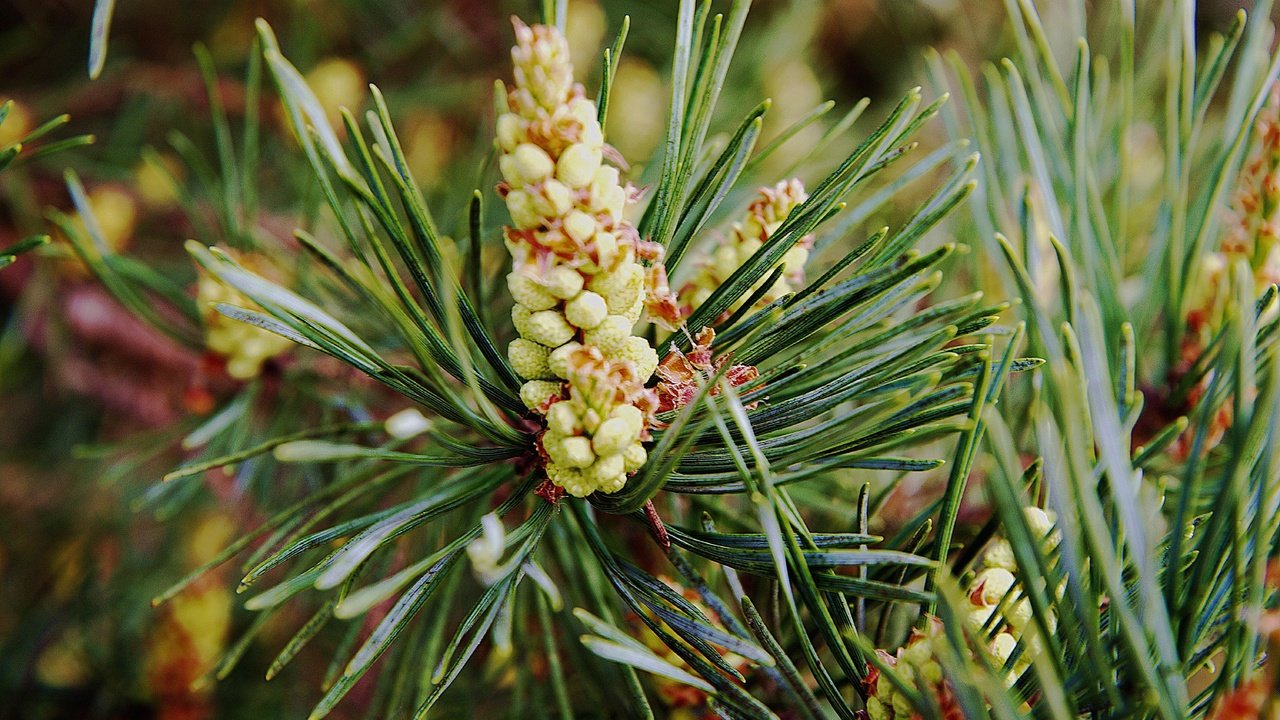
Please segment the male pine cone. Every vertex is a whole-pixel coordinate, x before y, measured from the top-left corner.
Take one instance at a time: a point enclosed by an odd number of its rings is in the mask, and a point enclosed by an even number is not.
[[[657,402],[655,391],[644,387],[658,364],[658,355],[645,339],[631,333],[645,306],[645,270],[637,260],[638,231],[622,217],[629,193],[620,183],[618,169],[603,163],[603,136],[595,105],[574,80],[567,42],[554,27],[526,25],[516,19],[516,44],[512,51],[515,83],[507,95],[507,110],[497,119],[497,142],[503,183],[499,186],[513,223],[505,232],[505,243],[514,260],[507,284],[515,302],[511,316],[519,337],[507,349],[513,368],[525,381],[519,394],[528,408],[545,416],[546,429],[541,438],[549,480],[573,496],[584,497],[596,491],[615,492],[623,488],[628,473],[638,470],[647,458],[643,445]]]
[[[688,313],[699,307],[767,242],[795,208],[809,198],[802,182],[795,177],[760,189],[741,220],[735,223],[729,236],[701,261],[697,274],[681,289],[680,300]],[[761,308],[803,286],[805,281],[804,269],[814,240],[813,236],[805,236],[786,253],[778,264],[783,267],[783,274],[758,299],[756,307]],[[767,281],[767,277],[761,279],[741,298],[731,306],[730,310],[737,310],[741,304]]]
[[[1007,540],[998,538],[984,554],[981,568],[969,583],[966,595],[968,602],[966,624],[973,636],[984,640],[978,647],[996,667],[1004,668],[1004,682],[1011,688],[1044,650],[1044,643],[1037,633],[1025,633],[1034,621],[1032,606],[1014,573],[1017,567],[1013,549]],[[914,631],[908,641],[894,656],[883,650],[876,650],[884,663],[892,666],[902,680],[932,694],[932,704],[939,708],[944,718],[963,717],[951,683],[945,676],[939,660],[938,647],[949,642],[940,619],[930,616],[921,628]],[[910,698],[890,682],[873,675],[869,683],[863,720],[901,720],[921,717]],[[1054,515],[1034,506],[1023,509],[1029,531],[1042,542],[1042,552],[1049,556],[1061,540]],[[1045,618],[1050,634],[1057,629],[1057,615],[1050,608]],[[1060,596],[1065,589],[1063,585],[1054,590]],[[1023,651],[1015,657],[1015,652],[1020,645]]]

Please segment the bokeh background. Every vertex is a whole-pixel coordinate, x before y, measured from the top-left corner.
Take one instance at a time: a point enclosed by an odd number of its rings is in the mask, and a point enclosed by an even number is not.
[[[254,17],[268,18],[286,51],[328,108],[368,108],[367,81],[383,88],[413,169],[440,215],[460,217],[491,140],[493,79],[506,76],[511,14],[534,17],[535,3],[482,0],[207,0],[118,0],[105,70],[96,81],[86,77],[91,0],[5,0],[0,3],[0,99],[17,103],[0,130],[0,147],[45,119],[69,112],[68,135],[91,133],[96,143],[25,164],[0,175],[0,248],[34,233],[53,233],[53,246],[0,273],[0,718],[223,718],[304,717],[316,698],[315,678],[327,671],[335,641],[321,636],[289,670],[267,684],[262,675],[281,640],[270,623],[243,645],[230,646],[253,619],[237,605],[232,576],[213,573],[158,610],[148,600],[218,551],[254,511],[253,496],[230,481],[203,489],[210,500],[193,503],[157,482],[179,460],[166,434],[179,419],[207,403],[200,359],[121,310],[71,255],[47,219],[48,207],[71,211],[62,173],[70,166],[84,179],[107,241],[180,278],[192,275],[181,242],[206,231],[202,159],[214,157],[209,103],[193,47],[206,47],[217,71],[219,91],[233,124],[246,110],[245,71],[254,46]],[[845,107],[865,97],[872,101],[864,122],[875,122],[907,88],[924,83],[921,55],[925,47],[950,48],[975,66],[1008,50],[1001,0],[760,0],[750,17],[722,105],[725,128],[765,96],[774,99],[764,137],[773,135],[828,98]],[[647,158],[660,140],[668,92],[665,80],[675,25],[676,3],[573,0],[568,29],[575,58],[597,57],[627,13],[632,23],[610,115],[610,139],[627,158]],[[260,203],[263,225],[283,237],[314,216],[318,204],[269,91],[257,104],[262,117]],[[1196,21],[1208,30],[1225,28],[1239,3],[1201,2]],[[199,682],[229,649],[244,654],[235,670],[219,682]],[[355,718],[375,688],[362,686],[337,714]],[[788,153],[771,157],[778,174],[787,171]],[[591,88],[599,69],[586,66],[584,79]],[[822,122],[804,132],[821,136]]]

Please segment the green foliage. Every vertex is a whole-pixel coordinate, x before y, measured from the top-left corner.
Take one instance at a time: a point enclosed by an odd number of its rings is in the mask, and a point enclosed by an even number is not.
[[[69,116],[61,115],[44,123],[8,144],[0,145],[0,172],[32,161],[42,156],[46,156],[60,151],[93,143],[93,136],[83,135],[61,140],[36,144],[42,138],[69,122]],[[50,239],[48,235],[35,235],[18,241],[7,247],[0,250],[0,269],[11,265],[18,255],[36,249],[49,243]],[[6,100],[0,107],[0,127],[8,119],[14,106],[13,100]]]
[[[105,66],[110,27],[115,8],[115,0],[95,0],[90,38],[88,65],[88,74],[91,79],[95,79],[100,76]]]

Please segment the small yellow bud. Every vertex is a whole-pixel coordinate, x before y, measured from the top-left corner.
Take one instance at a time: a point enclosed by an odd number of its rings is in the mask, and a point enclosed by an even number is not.
[[[229,358],[226,365],[227,374],[231,377],[240,380],[248,380],[256,377],[259,373],[261,368],[262,362],[261,358],[241,354],[237,354]]]
[[[259,359],[264,359],[272,353],[263,335],[256,334],[248,335],[241,340],[240,347],[240,353],[248,357]]]
[[[568,115],[584,127],[588,125],[598,123],[597,114],[597,109],[595,103],[584,97],[581,97],[572,99],[567,105]]]
[[[597,226],[595,219],[580,210],[573,210],[564,218],[563,225],[564,230],[572,239],[580,244],[585,244],[592,238]]]
[[[513,154],[504,154],[499,157],[498,162],[500,174],[503,178],[513,189],[524,187],[525,185],[515,158]]]
[[[596,454],[602,457],[618,455],[619,463],[623,462],[620,455],[629,445],[635,441],[639,433],[635,431],[627,419],[615,417],[606,420],[599,425],[592,440],[592,446]]]
[[[644,427],[644,417],[642,412],[636,407],[629,405],[619,405],[611,411],[609,417],[612,419],[620,419],[624,421],[630,429],[638,435]]]
[[[568,379],[569,375],[569,361],[571,356],[577,349],[581,347],[581,344],[575,341],[571,341],[551,351],[548,357],[548,363],[550,371],[557,377]]]
[[[363,102],[363,98],[368,88],[363,71],[353,62],[344,58],[331,57],[321,60],[306,76],[306,81],[324,109],[331,125],[341,126],[339,108],[346,107],[356,111]]]
[[[653,375],[659,363],[658,355],[645,338],[636,336],[627,338],[622,358],[631,361],[634,365],[638,377],[647,379]]]
[[[1033,616],[1033,610],[1028,598],[1024,598],[1013,604],[1012,608],[1006,612],[1006,618],[1009,624],[1020,634],[1031,620]]]
[[[507,275],[508,287],[515,302],[523,306],[532,312],[551,309],[557,305],[558,299],[539,284],[535,280],[520,272],[513,272]]]
[[[566,492],[575,497],[585,497],[594,491],[595,487],[586,481],[581,470],[572,468],[559,468],[553,477],[550,466],[548,466],[548,475],[554,483],[563,488]]]
[[[505,179],[514,186],[534,185],[546,179],[552,172],[555,164],[545,150],[531,143],[520,143],[511,154],[503,156],[500,160],[500,168]]]
[[[909,718],[916,714],[909,698],[900,693],[894,695],[892,704],[892,708],[897,717]]]
[[[518,334],[522,336],[528,336],[529,332],[532,313],[527,307],[517,302],[513,305],[511,313],[512,322]]]
[[[624,316],[610,315],[607,319],[595,328],[584,333],[584,340],[586,344],[593,345],[599,349],[607,356],[619,356],[624,351],[632,324]]]
[[[137,205],[131,194],[117,186],[105,185],[94,188],[89,193],[88,200],[92,214],[97,220],[102,239],[110,250],[118,250],[127,246],[132,236],[138,213]],[[88,232],[84,231],[82,222],[78,216],[75,221],[83,236],[88,238]]]
[[[526,379],[550,379],[553,375],[548,364],[548,356],[550,349],[537,343],[517,337],[508,347],[508,357],[512,367],[518,375]]]
[[[289,349],[292,345],[291,341],[264,329],[234,320],[220,314],[213,306],[222,303],[251,308],[258,307],[252,301],[233,288],[202,272],[197,283],[197,301],[205,331],[205,344],[209,349],[227,360],[227,375],[240,380],[248,380],[260,374],[264,361]],[[259,265],[257,256],[245,256],[240,260],[251,267]]]
[[[547,424],[550,431],[564,436],[572,435],[581,429],[578,416],[571,403],[562,401],[551,406],[547,413]]]
[[[647,460],[647,453],[643,445],[637,441],[628,446],[623,454],[624,470],[629,473],[638,471],[644,465]]]
[[[923,664],[920,670],[920,674],[924,681],[930,684],[935,685],[943,681],[943,673],[939,663],[934,659],[930,659]]]
[[[539,213],[534,197],[524,190],[518,189],[512,189],[508,194],[505,200],[506,205],[512,220],[519,229],[532,229],[538,227],[543,221]]]
[[[563,152],[556,166],[556,178],[572,188],[579,188],[587,186],[592,180],[602,161],[602,154],[599,145],[593,147],[584,142],[573,144]]]
[[[625,473],[618,473],[618,474],[604,478],[596,482],[596,492],[613,493],[625,487],[626,477]]]
[[[932,648],[929,642],[916,642],[908,644],[903,651],[903,663],[917,672],[926,663],[932,659]]]
[[[1015,583],[1015,576],[1006,568],[993,567],[982,570],[974,579],[972,587],[976,589],[981,587],[981,596],[977,598],[982,605],[997,605]]]
[[[988,567],[997,567],[1012,571],[1017,567],[1015,557],[1011,546],[1006,540],[1000,539],[993,543],[984,556],[983,563]]]
[[[560,444],[563,460],[561,464],[571,468],[585,468],[592,465],[596,460],[596,456],[592,449],[592,442],[583,436],[571,436],[563,439]]]
[[[681,299],[693,308],[698,307],[741,266],[757,253],[796,206],[808,198],[799,180],[793,179],[782,182],[775,186],[762,188],[758,197],[750,206],[745,217],[733,225],[733,234],[706,256],[700,265],[698,274],[681,290]],[[762,307],[792,291],[792,285],[804,282],[804,266],[809,254],[807,247],[813,238],[806,238],[788,250],[778,265],[783,268],[786,281],[779,279],[760,296],[757,307]],[[758,290],[764,286],[764,279],[760,279],[751,290]]]
[[[998,633],[992,641],[990,648],[993,655],[999,662],[1003,664],[1009,659],[1016,648],[1017,644],[1016,638],[1012,635],[1008,633]]]
[[[967,613],[966,617],[966,621],[970,629],[975,632],[979,632],[985,627],[998,606],[990,605],[978,606]]]
[[[570,211],[573,205],[573,199],[572,190],[563,183],[553,179],[549,179],[543,184],[541,193],[535,196],[535,206],[538,212],[545,217],[559,217]]]
[[[611,233],[603,231],[598,231],[594,237],[596,257],[598,258],[597,265],[602,269],[606,269],[612,267],[617,256],[618,248],[617,240],[615,235]]]
[[[618,292],[628,281],[629,275],[623,267],[616,270],[605,270],[591,277],[587,285],[589,289],[605,297],[607,302],[611,295]]]
[[[587,478],[599,482],[607,482],[619,475],[624,473],[624,461],[621,454],[598,456],[584,474]]]
[[[521,334],[540,344],[550,347],[557,347],[571,340],[575,333],[574,329],[565,319],[564,315],[556,310],[544,310],[532,313],[527,324],[529,332]]]
[[[615,221],[619,221],[623,219],[623,213],[626,202],[626,192],[621,186],[614,186],[605,192],[604,203],[604,209]]]
[[[588,330],[596,327],[608,317],[608,308],[603,297],[591,291],[584,291],[565,305],[565,315],[570,323],[580,328]]]
[[[521,141],[525,133],[519,116],[514,113],[504,113],[497,120],[496,128],[499,147],[505,152],[512,152]]]
[[[548,292],[560,299],[569,299],[577,295],[583,287],[584,280],[581,274],[572,268],[560,265],[551,269],[544,278],[544,284]]]
[[[536,410],[553,397],[560,395],[562,384],[556,381],[532,380],[522,384],[520,391],[520,398],[529,409]]]
[[[408,408],[392,415],[385,421],[384,426],[387,434],[396,439],[404,439],[414,437],[429,429],[431,423],[417,408]]]
[[[610,190],[619,186],[619,171],[614,167],[602,164],[595,172],[592,178],[590,186],[590,209],[597,212],[603,211],[608,207],[607,202]]]
[[[594,148],[602,148],[604,143],[603,131],[597,122],[585,125],[582,130],[581,143]]]
[[[4,148],[23,140],[35,127],[34,119],[30,111],[21,103],[15,101],[10,107],[9,113],[4,122],[0,124],[0,148]]]
[[[1024,511],[1030,531],[1035,538],[1043,541],[1047,549],[1051,549],[1057,545],[1059,539],[1058,534],[1054,531],[1055,521],[1047,512],[1037,507],[1032,506],[1024,508]]]
[[[143,160],[134,169],[134,185],[145,204],[151,207],[166,207],[175,204],[178,200],[179,188],[185,173],[185,166],[172,155],[157,156],[154,161]],[[0,135],[12,119],[12,115],[0,129]],[[0,147],[5,146],[4,142],[0,139]]]
[[[612,275],[619,276],[619,282],[613,286],[611,292],[602,292],[613,314],[623,314],[633,306],[637,300],[643,298],[644,284],[644,271],[638,264],[629,264]]]
[[[621,313],[633,325],[638,322],[645,309],[645,298],[643,295],[637,297],[636,301],[628,308]]]

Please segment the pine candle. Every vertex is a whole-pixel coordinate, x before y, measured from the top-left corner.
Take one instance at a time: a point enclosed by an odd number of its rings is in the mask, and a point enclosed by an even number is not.
[[[204,329],[205,343],[208,350],[226,361],[226,373],[237,380],[251,380],[259,375],[265,362],[286,352],[295,345],[292,341],[266,329],[224,316],[216,309],[216,305],[223,304],[252,309],[259,308],[252,300],[220,279],[202,270],[199,274],[197,286],[197,304]],[[262,272],[271,268],[261,256],[235,254],[240,263],[254,272]]]
[[[549,481],[570,494],[582,498],[596,491],[617,492],[646,459],[644,442],[657,404],[655,392],[644,387],[658,365],[658,356],[647,340],[631,333],[645,307],[646,270],[638,260],[639,235],[622,215],[630,195],[620,182],[618,169],[604,163],[604,143],[595,105],[574,80],[567,42],[554,27],[526,25],[515,19],[517,45],[512,50],[515,84],[507,95],[507,111],[496,120],[502,182],[499,188],[514,223],[506,229],[505,240],[514,262],[507,284],[515,303],[511,316],[519,337],[507,348],[512,367],[525,381],[519,394],[529,410],[545,416],[546,429],[541,438]]]
[[[680,300],[686,312],[691,312],[706,302],[714,291],[727,281],[731,275],[758,251],[794,209],[809,197],[800,179],[793,178],[779,182],[776,186],[761,188],[742,219],[734,224],[731,233],[708,256],[701,260],[697,274],[681,289]],[[804,285],[804,268],[813,241],[810,235],[794,245],[784,256],[779,264],[784,268],[783,273],[758,301],[758,307],[762,307]],[[756,290],[768,280],[767,276],[757,282],[752,291]],[[736,310],[745,299],[734,304],[729,310]]]
[[[997,539],[984,555],[981,568],[967,586],[969,606],[965,624],[975,636],[988,638],[984,648],[995,667],[1005,666],[1021,643],[1023,651],[1014,661],[1004,679],[1011,688],[1044,648],[1041,639],[1034,634],[1024,638],[1025,631],[1034,621],[1030,600],[1022,592],[1016,577],[1017,563],[1008,540]],[[945,717],[949,718],[960,711],[950,683],[943,674],[934,643],[945,643],[944,627],[937,617],[928,617],[924,628],[916,630],[895,656],[878,649],[881,659],[888,664],[906,681],[928,689]],[[919,717],[909,697],[889,682],[878,679],[878,673],[869,678],[865,715],[868,720],[890,720]],[[1054,517],[1037,506],[1023,508],[1032,535],[1041,539],[1043,552],[1050,553],[1060,541]],[[1056,617],[1051,611],[1046,618],[1049,632],[1056,630]]]

